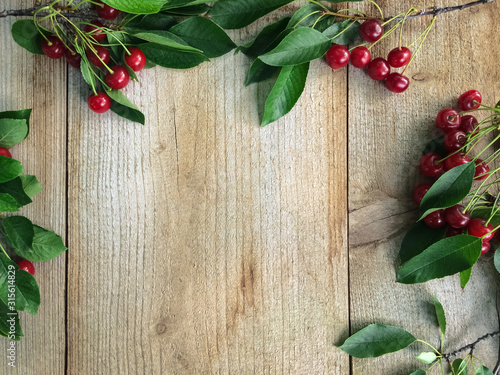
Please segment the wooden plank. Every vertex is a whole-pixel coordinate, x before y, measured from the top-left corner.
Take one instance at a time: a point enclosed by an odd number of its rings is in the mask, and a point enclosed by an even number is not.
[[[410,200],[411,191],[420,179],[418,171],[418,161],[425,143],[437,135],[434,126],[435,116],[441,109],[455,105],[458,95],[473,87],[483,93],[485,103],[494,103],[500,96],[497,84],[500,71],[497,59],[500,49],[497,43],[500,33],[494,20],[500,9],[500,4],[495,3],[445,15],[439,18],[425,45],[408,72],[412,84],[407,92],[401,95],[390,94],[382,84],[372,81],[361,71],[354,69],[349,70],[349,221],[350,238],[349,254],[351,315],[353,332],[372,322],[381,322],[404,327],[418,337],[438,346],[439,332],[434,322],[431,299],[434,294],[442,301],[448,314],[447,350],[457,349],[484,334],[499,329],[495,304],[494,272],[491,263],[481,265],[474,270],[471,283],[462,294],[457,276],[414,286],[399,285],[395,281],[395,268],[398,264],[397,255],[403,234],[412,220],[416,220],[416,211]],[[413,357],[421,351],[430,350],[423,345],[417,345],[411,349],[376,359],[353,361],[353,374],[400,374],[413,372],[420,365]],[[494,366],[498,353],[498,339],[477,347],[475,354],[489,366]],[[429,22],[429,17],[407,22],[404,43],[415,39]],[[429,3],[404,1],[397,3],[385,1],[383,9],[394,15],[413,6],[428,6]],[[389,38],[374,49],[376,55],[385,55],[397,45],[397,37]],[[449,2],[438,1],[436,5],[449,6]]]
[[[23,163],[25,173],[36,175],[43,187],[42,193],[35,197],[33,203],[21,210],[20,214],[28,216],[34,223],[55,231],[65,238],[66,224],[66,63],[62,61],[54,61],[44,56],[32,55],[20,47],[12,40],[10,29],[16,19],[10,18],[0,19],[0,44],[3,49],[0,59],[1,70],[0,79],[0,110],[14,110],[28,108],[33,108],[28,138],[21,144],[12,149],[12,155]],[[35,276],[39,284],[42,302],[37,317],[22,312],[21,319],[24,336],[16,346],[17,355],[15,368],[8,368],[6,355],[0,355],[0,366],[2,373],[26,375],[30,374],[49,375],[64,373],[66,344],[65,335],[65,255],[51,261],[35,264],[36,271]],[[33,1],[17,1],[9,0],[2,3],[2,9],[16,9],[33,5]],[[7,352],[7,340],[2,340],[1,353]]]
[[[346,84],[345,73],[333,73],[322,61],[313,62],[306,90],[297,108],[284,119],[266,128],[259,128],[257,95],[269,89],[268,84],[243,87],[244,75],[250,64],[246,57],[228,55],[191,70],[177,71],[158,68],[140,73],[141,84],[133,84],[124,91],[146,112],[147,123],[144,127],[124,121],[111,114],[92,115],[81,98],[90,94],[76,73],[70,72],[69,113],[70,122],[69,197],[69,243],[72,250],[69,267],[69,374],[93,373],[146,374],[274,374],[349,373],[348,356],[332,347],[348,327],[347,259]],[[233,35],[236,40],[247,40],[268,22],[269,18]]]

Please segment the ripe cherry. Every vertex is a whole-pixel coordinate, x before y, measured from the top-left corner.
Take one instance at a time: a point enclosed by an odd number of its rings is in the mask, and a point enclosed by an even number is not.
[[[144,54],[139,48],[135,47],[130,47],[132,48],[128,48],[130,55],[126,54],[125,57],[125,63],[135,72],[139,71],[143,69],[146,63],[146,58]]]
[[[468,133],[473,133],[475,129],[478,124],[478,121],[474,116],[470,115],[466,115],[461,117],[461,124],[459,128],[461,130],[467,134]]]
[[[12,158],[12,156],[10,152],[7,148],[0,147],[0,156],[5,156],[11,158]]]
[[[443,215],[443,210],[438,210],[429,214],[423,219],[425,223],[428,227],[436,229],[442,227],[446,224],[446,222]]]
[[[453,154],[445,159],[444,163],[444,167],[446,171],[463,164],[470,162],[470,160],[467,155],[464,154],[466,153],[461,152]]]
[[[123,66],[117,65],[111,68],[114,73],[108,72],[106,75],[105,79],[108,86],[113,89],[121,89],[127,86],[129,79],[129,74],[127,70]]]
[[[409,81],[408,77],[401,75],[403,74],[397,73],[390,73],[386,80],[386,86],[389,91],[396,93],[401,93],[405,91],[408,87],[409,85]]]
[[[371,60],[371,54],[369,50],[365,47],[363,46],[358,46],[351,51],[351,64],[355,67],[360,69],[364,68],[368,65]]]
[[[102,28],[105,27],[100,21],[96,20],[91,22],[91,24],[85,26],[84,31],[86,33],[97,42],[99,42],[103,41],[106,37],[106,35]]]
[[[329,66],[333,69],[339,69],[345,66],[349,63],[350,59],[350,54],[347,48],[343,45],[334,45],[326,52],[326,61]]]
[[[483,241],[490,241],[495,234],[493,231],[494,227],[490,224],[486,224],[486,220],[480,218],[476,218],[469,221],[467,228],[469,235],[479,237],[479,238],[483,237]]]
[[[483,239],[482,244],[481,255],[483,255],[487,253],[490,249],[491,247],[491,243],[488,241],[484,241]]]
[[[396,47],[395,49],[391,50],[388,56],[387,60],[390,65],[391,66],[395,68],[399,68],[404,66],[408,64],[411,58],[411,51],[406,47]]]
[[[441,175],[444,171],[444,166],[442,162],[440,163],[437,162],[443,158],[439,154],[435,153],[427,153],[422,156],[419,163],[419,168],[422,174],[427,176],[434,177]]]
[[[76,68],[80,68],[81,60],[81,55],[77,53],[73,53],[71,50],[67,49],[65,53],[66,59],[68,63],[72,66]]]
[[[414,189],[412,195],[412,197],[414,201],[419,206],[423,198],[427,192],[431,187],[430,185],[426,184],[418,184]]]
[[[453,228],[460,229],[465,228],[469,224],[471,217],[470,213],[466,211],[464,206],[460,205],[455,205],[444,210],[444,217],[448,224]]]
[[[66,48],[64,44],[58,36],[52,35],[43,40],[41,44],[41,48],[45,55],[53,59],[58,59],[64,56]]]
[[[463,131],[459,130],[452,130],[445,134],[444,139],[444,146],[448,151],[453,152],[458,150],[464,146],[467,140],[467,136],[466,135]]]
[[[463,229],[459,229],[451,227],[449,227],[446,233],[445,237],[451,237],[463,234]]]
[[[101,67],[108,63],[110,60],[110,55],[109,50],[104,47],[100,45],[93,45],[94,49],[95,47],[96,53],[90,50],[88,50],[86,54],[87,54],[88,59],[92,64],[96,66]]]
[[[88,105],[91,110],[97,113],[103,113],[110,109],[111,104],[111,100],[108,95],[102,92],[98,92],[97,95],[91,94],[88,98]]]
[[[35,268],[33,264],[30,261],[23,259],[19,260],[16,263],[21,270],[28,272],[32,275],[36,274],[35,273]]]
[[[461,117],[458,112],[452,109],[444,109],[439,112],[436,118],[436,126],[440,129],[445,132],[449,132],[449,131],[458,129],[461,124]]]
[[[114,8],[113,8],[108,5],[101,2],[98,3],[101,3],[96,5],[96,9],[98,16],[106,20],[112,20],[116,19],[120,12],[120,11]]]
[[[490,170],[489,166],[485,163],[484,163],[482,159],[478,159],[476,160],[475,161],[476,167],[474,176],[474,180],[482,180],[486,179],[489,175]]]
[[[390,73],[390,67],[388,63],[385,59],[381,58],[377,58],[373,60],[367,65],[367,72],[371,79],[379,81],[385,79]]]
[[[382,37],[384,30],[382,26],[378,20],[374,19],[370,19],[364,22],[363,22],[360,28],[360,34],[362,38],[366,41],[371,43],[378,41]]]
[[[461,111],[466,111],[475,109],[479,108],[480,105],[479,105],[482,101],[482,96],[479,91],[475,90],[469,90],[461,95],[458,100],[458,107],[459,107]]]

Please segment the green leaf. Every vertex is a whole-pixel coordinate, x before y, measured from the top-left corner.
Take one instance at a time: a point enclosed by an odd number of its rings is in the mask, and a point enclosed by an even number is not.
[[[143,30],[166,30],[176,24],[175,19],[171,16],[160,13],[152,14],[140,16],[131,16],[133,17],[130,21],[126,20],[124,22],[126,25],[125,29],[132,28]]]
[[[50,260],[55,258],[67,250],[63,242],[61,237],[52,231],[50,231],[36,225],[32,225],[32,229],[34,234],[32,245],[29,249],[14,248],[15,251],[19,256],[32,262],[41,262]]]
[[[463,271],[471,267],[479,258],[482,246],[482,242],[480,238],[466,235],[460,235],[446,238],[432,245],[421,253],[402,265],[397,272],[397,281],[401,283],[409,284],[426,282],[432,279],[440,278]]]
[[[435,153],[439,154],[442,158],[445,158],[449,153],[449,152],[444,146],[444,135],[443,135],[439,137],[435,139],[434,139],[427,144],[423,152],[423,154],[431,153]]]
[[[0,212],[14,212],[18,211],[21,206],[14,197],[7,193],[0,193]]]
[[[132,121],[140,123],[144,125],[145,121],[145,117],[143,113],[137,109],[137,107],[125,97],[125,95],[119,90],[111,90],[106,92],[111,100],[111,110],[120,116]]]
[[[6,182],[11,180],[19,176],[23,172],[23,168],[20,163],[20,162],[14,159],[4,156],[0,156],[0,183]]]
[[[427,226],[424,222],[420,221],[413,226],[406,234],[402,242],[399,254],[402,263],[406,262],[426,249],[433,244],[439,241],[445,237],[447,229],[447,226],[437,229],[433,229]]]
[[[210,13],[211,18],[222,27],[226,29],[238,29],[246,26],[263,16],[293,1],[291,0],[219,0],[214,5]]]
[[[452,364],[452,368],[455,374],[458,375],[463,375],[468,374],[467,361],[465,361],[462,359],[455,359]]]
[[[346,21],[335,23],[322,32],[324,35],[331,39],[332,43],[344,45],[351,44],[359,37],[360,23],[356,21],[346,20]]]
[[[321,12],[325,9],[318,4],[308,3],[295,12],[288,24],[288,28],[309,27],[313,26],[321,15]]]
[[[403,329],[389,325],[379,324],[371,324],[348,338],[339,348],[352,356],[358,358],[369,358],[378,357],[385,354],[398,351],[407,347],[417,339],[413,335]]]
[[[261,125],[264,126],[277,120],[289,112],[293,107],[301,95],[304,89],[307,77],[309,67],[309,63],[305,63],[300,65],[283,67],[266,101],[265,106],[264,114]]]
[[[27,311],[32,315],[36,315],[40,304],[40,295],[37,283],[34,277],[27,272],[19,269],[15,263],[2,252],[0,250],[0,300],[4,302],[7,306],[11,306],[9,303],[9,296],[14,304],[14,310]],[[15,279],[12,278],[15,273]]]
[[[460,272],[460,284],[462,289],[464,289],[470,280],[471,277],[472,267],[468,269]]]
[[[415,371],[410,374],[411,375],[426,375],[426,372],[420,369],[419,369]]]
[[[442,175],[431,187],[422,200],[420,207],[421,219],[434,211],[452,206],[458,203],[467,196],[471,189],[475,171],[475,165],[472,161],[453,168]]]
[[[497,271],[500,273],[500,248],[499,248],[495,251],[494,258],[494,265]]]
[[[480,367],[476,369],[475,374],[476,375],[493,375],[493,372],[488,368],[484,366],[480,366]]]
[[[149,14],[158,13],[161,9],[163,5],[168,1],[166,0],[144,0],[140,1],[134,0],[101,0],[105,3],[112,7],[120,10],[127,13],[138,14]]]
[[[289,17],[285,17],[263,28],[254,40],[241,47],[238,47],[237,51],[240,51],[248,56],[256,57],[276,47],[291,30],[286,28],[290,19]]]
[[[43,37],[39,30],[36,27],[33,19],[28,19],[24,20],[19,20],[14,23],[11,30],[12,36],[15,42],[30,52],[34,54],[44,54],[41,48]]]
[[[80,66],[80,70],[83,78],[86,83],[93,88],[95,88],[96,84],[96,76],[94,72],[93,67],[88,60],[86,56],[82,56],[82,58]]]
[[[479,207],[475,207],[471,213],[471,219],[477,218],[481,218],[487,220],[489,220],[489,223],[495,227],[499,225],[500,225],[500,211],[498,211],[492,216],[491,217],[492,212],[497,209],[494,207],[486,207],[483,206]]]
[[[176,35],[168,31],[161,31],[157,30],[149,31],[145,32],[141,30],[134,30],[128,29],[134,36],[143,40],[147,41],[179,51],[183,51],[197,53],[202,55],[203,51],[188,45],[184,40],[180,38]]]
[[[28,197],[32,198],[36,195],[42,191],[42,186],[34,175],[21,175],[20,178],[22,182],[22,187],[25,193]]]
[[[34,235],[35,235],[32,222],[28,219],[22,216],[11,216],[3,219],[2,224],[11,246],[13,247],[16,252],[19,251],[24,252],[30,250],[33,244]]]
[[[194,5],[166,10],[166,13],[171,14],[175,16],[191,16],[200,15],[208,12],[211,8],[209,5],[203,4],[197,4],[199,5]]]
[[[209,19],[201,17],[190,17],[170,29],[172,33],[180,37],[191,46],[203,51],[204,55],[210,58],[218,57],[227,53],[236,47],[235,43],[230,38],[221,28]]]
[[[438,299],[434,296],[433,295],[433,300],[436,313],[436,315],[440,329],[443,335],[445,334],[446,330],[446,317],[444,309],[442,305]]]
[[[11,196],[18,202],[20,206],[26,205],[32,202],[31,198],[26,194],[24,190],[22,181],[20,177],[18,177],[10,181],[0,184],[0,193],[7,193]]]
[[[417,355],[416,359],[426,364],[430,364],[434,362],[437,358],[436,354],[433,352],[423,352],[418,356]]]
[[[8,119],[4,118],[0,120],[0,147],[10,148],[24,140],[28,134],[28,127],[27,123],[25,119]]]
[[[274,76],[276,72],[278,72],[281,68],[268,65],[264,63],[260,60],[256,58],[252,64],[246,78],[245,85],[247,86],[253,83],[261,82]]]
[[[141,49],[145,55],[146,59],[150,60],[156,64],[166,68],[182,69],[186,69],[194,67],[204,62],[209,60],[207,57],[200,53],[196,53],[176,50],[171,48],[153,43],[147,43],[142,45],[141,44]]]
[[[269,65],[276,66],[298,65],[322,57],[328,50],[331,46],[331,41],[324,35],[320,32],[316,30],[308,28],[300,28],[295,30],[285,37],[277,47],[270,51],[259,57],[263,62]]]
[[[3,336],[7,337],[11,340],[15,341],[19,341],[20,337],[24,336],[20,325],[19,314],[14,308],[10,308],[4,303],[0,299],[0,332]]]

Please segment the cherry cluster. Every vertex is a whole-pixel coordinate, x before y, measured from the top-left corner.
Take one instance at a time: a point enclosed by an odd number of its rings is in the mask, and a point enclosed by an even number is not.
[[[87,47],[85,51],[85,57],[91,64],[100,69],[100,73],[104,74],[104,82],[109,88],[118,90],[126,87],[130,79],[129,69],[135,72],[142,70],[146,64],[146,58],[143,52],[137,47],[133,47],[125,48],[124,65],[119,64],[108,66],[111,59],[110,50],[101,44],[106,38],[106,26],[97,19],[85,25],[82,31],[78,30],[87,42]],[[82,54],[78,53],[69,40],[64,40],[55,34],[44,38],[41,44],[42,51],[49,57],[55,59],[61,58],[65,56],[68,63],[75,68],[80,68],[82,61]],[[111,99],[105,92],[97,92],[94,87],[94,93],[88,97],[88,105],[91,110],[97,113],[103,113],[110,109],[111,105]],[[95,9],[98,16],[105,20],[113,20],[117,18],[120,11],[105,4],[99,1],[95,5]]]

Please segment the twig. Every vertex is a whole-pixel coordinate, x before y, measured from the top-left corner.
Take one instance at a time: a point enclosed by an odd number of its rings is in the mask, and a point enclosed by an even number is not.
[[[448,359],[457,355],[464,351],[469,350],[473,350],[477,344],[487,339],[487,338],[494,337],[500,335],[500,330],[490,333],[488,333],[480,337],[475,341],[474,342],[454,351],[449,353],[443,354],[443,358]]]
[[[495,375],[499,375],[500,371],[500,347],[499,345],[499,350],[498,359],[493,371],[493,374]],[[497,317],[499,325],[500,327],[500,314],[498,293],[497,292],[496,299],[496,305]]]

